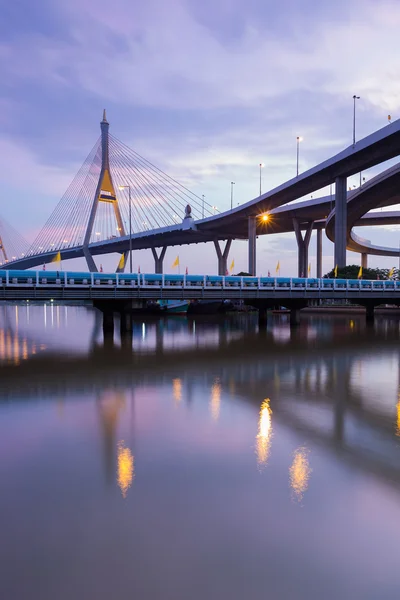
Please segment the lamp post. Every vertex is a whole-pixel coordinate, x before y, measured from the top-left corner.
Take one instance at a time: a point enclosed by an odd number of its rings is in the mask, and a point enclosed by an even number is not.
[[[261,197],[262,193],[262,168],[265,166],[264,163],[260,163],[259,166],[259,194]]]
[[[133,271],[132,266],[132,220],[131,199],[131,186],[129,185],[121,185],[123,186],[119,186],[119,190],[128,189],[129,199],[129,244],[130,264],[130,273],[134,272]]]
[[[203,193],[202,198],[202,217],[204,220],[204,199],[205,197]]]
[[[355,128],[356,114],[356,100],[361,98],[360,97],[360,96],[353,95],[353,147],[355,146],[356,140]]]
[[[235,184],[235,182],[231,181],[231,211],[233,208],[233,187]]]
[[[299,172],[299,152],[300,142],[304,140],[303,139],[301,136],[297,136],[296,140],[297,142],[297,150],[296,157],[297,155],[296,166],[296,175],[298,178]]]

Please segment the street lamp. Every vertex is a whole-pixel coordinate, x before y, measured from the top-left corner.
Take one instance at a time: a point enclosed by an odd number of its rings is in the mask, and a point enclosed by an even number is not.
[[[213,214],[215,214],[217,209],[217,206],[212,206],[213,210]]]
[[[354,148],[356,141],[355,132],[355,128],[356,110],[356,100],[361,98],[360,97],[360,96],[353,95],[353,146]]]
[[[202,198],[202,217],[204,220],[204,200],[205,196],[203,193]]]
[[[259,188],[260,194],[259,193],[260,197],[262,193],[262,168],[265,166],[264,163],[260,163],[259,166],[260,171],[259,176]]]
[[[299,150],[300,142],[304,140],[303,139],[301,136],[297,136],[296,140],[297,142],[297,151],[296,156],[297,154],[296,167],[296,175],[298,178],[299,172]]]
[[[132,223],[131,196],[131,186],[129,185],[123,185],[119,186],[120,191],[121,190],[128,189],[129,197],[129,243],[130,265],[130,273],[134,272],[133,271],[132,266]]]
[[[235,184],[235,182],[231,181],[231,211],[233,208],[233,187]]]

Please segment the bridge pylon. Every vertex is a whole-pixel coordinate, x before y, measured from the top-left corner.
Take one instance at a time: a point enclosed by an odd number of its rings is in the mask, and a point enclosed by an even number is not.
[[[91,209],[85,234],[83,242],[83,251],[88,267],[91,272],[96,272],[97,268],[89,249],[89,245],[93,230],[96,214],[100,203],[108,203],[113,206],[117,227],[118,235],[125,236],[125,230],[111,173],[109,157],[109,123],[106,117],[106,110],[104,109],[103,114],[103,118],[100,124],[101,130],[101,168],[97,186]],[[118,271],[123,271],[123,268],[119,268]]]
[[[0,233],[0,253],[1,263],[7,263],[8,261],[8,256]]]

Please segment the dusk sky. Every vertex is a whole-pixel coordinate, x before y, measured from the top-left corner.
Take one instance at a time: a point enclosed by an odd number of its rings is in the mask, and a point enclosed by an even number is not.
[[[300,168],[302,172],[352,144],[353,93],[362,97],[357,102],[357,139],[365,136],[400,116],[400,82],[398,70],[398,40],[400,25],[400,3],[396,0],[337,0],[333,2],[277,0],[148,0],[144,3],[130,0],[17,1],[3,4],[0,25],[0,63],[2,85],[0,97],[1,205],[0,214],[32,242],[63,194],[100,134],[99,124],[105,107],[112,134],[222,211],[230,207],[230,182],[235,180],[234,203],[244,203],[258,195],[259,163],[263,161],[263,192],[293,177],[296,171],[296,136],[301,135]],[[265,236],[258,240],[257,274],[265,274],[281,261],[281,275],[295,275],[297,267],[294,233],[281,236]],[[168,272],[176,255],[180,254],[181,268],[188,266],[190,272],[216,272],[217,262],[212,244],[168,249],[164,271]],[[363,228],[360,234],[376,243],[399,247],[400,231],[396,226],[381,230]],[[229,260],[235,259],[235,271],[247,269],[247,247],[245,242],[233,242]],[[151,251],[135,252],[134,264],[144,272],[155,270]],[[333,245],[325,240],[323,273],[333,267]],[[370,266],[391,267],[398,259],[370,257]],[[315,235],[310,245],[310,261],[315,275]],[[104,268],[115,269],[115,256],[103,259]],[[360,263],[360,257],[348,252],[348,263]],[[367,179],[387,165],[382,165],[363,174]]]

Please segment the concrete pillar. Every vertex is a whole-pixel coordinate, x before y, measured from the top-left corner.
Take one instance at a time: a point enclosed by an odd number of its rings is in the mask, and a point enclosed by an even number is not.
[[[103,314],[103,334],[105,343],[113,343],[114,337],[114,316],[112,311],[104,311]]]
[[[361,256],[361,267],[364,269],[368,268],[368,254],[366,253],[362,253]]]
[[[298,309],[293,308],[291,309],[290,310],[290,327],[295,327],[299,325],[300,321],[300,310]]]
[[[158,274],[162,274],[163,272],[163,262],[165,255],[167,247],[165,245],[161,250],[159,255],[158,256],[157,251],[155,248],[151,248],[152,252],[155,262],[155,273]]]
[[[335,263],[339,268],[346,266],[346,246],[347,238],[346,240],[347,218],[347,178],[343,176],[336,178],[335,185],[335,247],[334,251]]]
[[[256,273],[256,227],[257,223],[256,221],[256,217],[248,217],[248,242],[249,246],[248,251],[248,272],[255,277]]]
[[[296,237],[298,248],[298,277],[308,277],[308,250],[312,231],[313,227],[313,221],[307,222],[304,237],[304,239],[300,227],[300,223],[297,218],[293,218],[293,225]]]
[[[258,323],[260,327],[263,326],[265,326],[267,323],[267,309],[263,307],[260,307],[258,311]]]
[[[366,319],[367,323],[371,323],[370,324],[374,322],[374,305],[368,304],[366,306]]]
[[[318,229],[317,232],[317,245],[316,258],[316,262],[317,278],[322,278],[322,229]]]
[[[225,247],[223,251],[221,251],[220,245],[218,240],[214,240],[214,245],[216,250],[218,261],[218,275],[222,276],[226,275],[228,270],[227,265],[228,257],[232,241],[230,238],[226,242]]]

